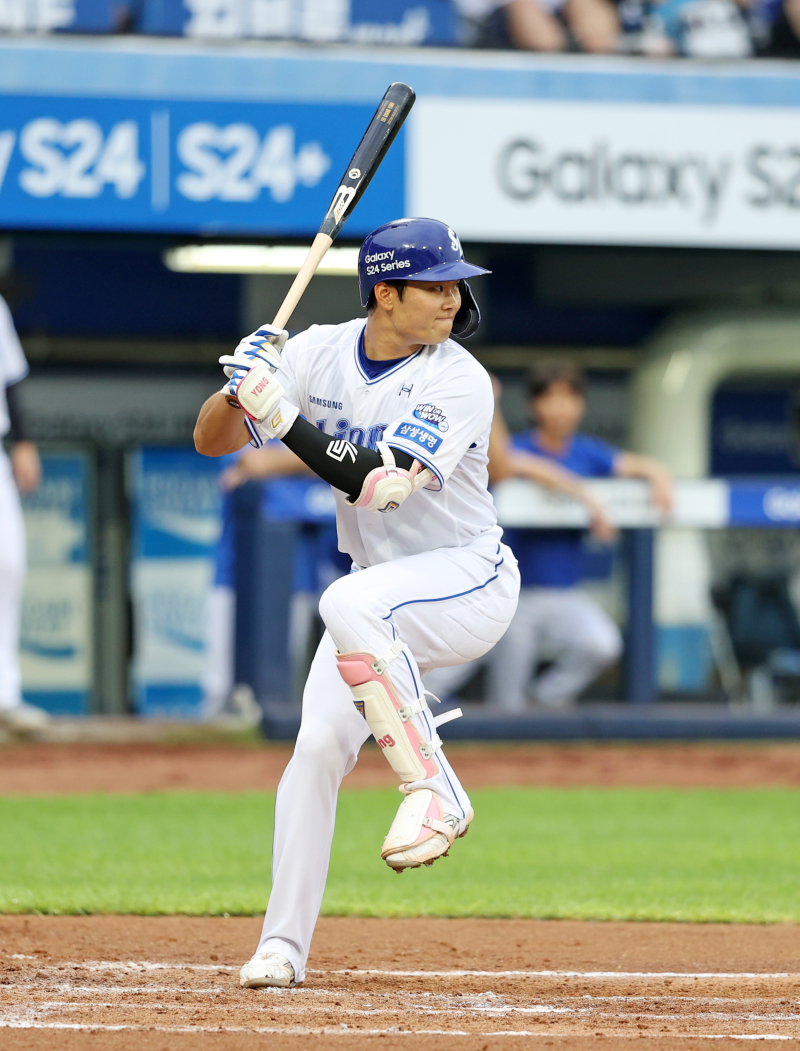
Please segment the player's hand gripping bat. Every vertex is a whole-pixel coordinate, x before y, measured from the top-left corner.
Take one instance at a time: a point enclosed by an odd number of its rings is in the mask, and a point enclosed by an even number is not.
[[[273,321],[273,326],[278,329],[284,329],[302,295],[325,254],[372,179],[415,101],[415,94],[412,87],[397,81],[389,86],[349,163],[324,219],[305,260]]]

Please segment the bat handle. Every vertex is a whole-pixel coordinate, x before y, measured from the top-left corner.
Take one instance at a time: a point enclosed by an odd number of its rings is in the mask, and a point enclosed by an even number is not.
[[[333,242],[331,237],[323,233],[318,233],[315,238],[303,263],[279,309],[273,321],[273,326],[281,329],[285,328],[292,314],[321,261]]]

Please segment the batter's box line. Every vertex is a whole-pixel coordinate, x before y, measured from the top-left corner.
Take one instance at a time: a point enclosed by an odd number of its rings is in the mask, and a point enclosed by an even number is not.
[[[504,970],[500,971],[459,969],[441,970],[403,970],[350,968],[336,969],[323,969],[309,968],[306,973],[318,975],[381,977],[422,977],[451,978],[473,977],[486,978],[531,978],[626,979],[718,979],[737,980],[748,979],[757,980],[800,979],[800,974],[789,972],[679,972],[611,971],[533,970]],[[73,961],[54,965],[58,968],[74,968],[92,971],[112,970],[131,971],[186,970],[204,972],[223,971],[238,972],[239,966],[221,964],[171,963],[144,961],[92,961],[82,962]]]
[[[635,978],[656,979],[660,978],[711,979],[800,979],[800,975],[787,972],[766,973],[760,972],[668,972],[570,971],[544,970],[540,971],[518,970],[495,971],[473,970],[447,970],[439,971],[417,970],[413,971],[372,969],[352,969],[324,970],[308,969],[308,973],[328,975],[353,975],[399,977],[441,977],[445,978],[470,977],[517,977],[538,978],[545,977],[562,978],[631,979]]]
[[[424,1030],[409,1030],[392,1027],[388,1029],[352,1029],[345,1025],[336,1028],[284,1027],[184,1026],[180,1027],[158,1026],[110,1025],[71,1023],[45,1023],[0,1021],[0,1028],[47,1030],[94,1031],[126,1031],[175,1033],[236,1032],[278,1035],[373,1036],[387,1035],[416,1037],[423,1035],[474,1037],[545,1037],[551,1040],[555,1034],[549,1032],[520,1030],[492,1031]],[[728,1039],[733,1040],[796,1041],[796,1036],[768,1034],[653,1034],[654,1037],[663,1037],[703,1040]],[[631,1035],[630,1039],[641,1039],[641,1034],[637,1037]]]

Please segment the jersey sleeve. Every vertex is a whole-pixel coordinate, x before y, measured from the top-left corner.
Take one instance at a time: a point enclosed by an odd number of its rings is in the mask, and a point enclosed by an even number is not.
[[[535,455],[542,455],[534,447],[531,438],[531,432],[528,430],[515,433],[510,436],[510,443],[512,448],[517,451],[523,451]]]
[[[384,440],[389,446],[403,450],[431,470],[436,479],[425,488],[440,490],[469,449],[487,439],[495,405],[489,376],[480,366],[455,363],[432,378],[418,393],[416,404],[409,406],[405,414],[397,418],[385,431]]]
[[[597,438],[584,436],[584,450],[590,471],[586,473],[590,477],[609,477],[614,475],[617,460],[620,454],[620,450],[606,442]]]
[[[302,346],[302,338],[304,333],[287,341],[282,354],[280,367],[276,371],[275,376],[284,389],[286,399],[294,405],[300,405],[296,375],[297,363],[297,358]],[[265,435],[257,421],[252,420],[245,415],[244,422],[251,436],[250,445],[256,448],[262,448],[271,441],[271,437]]]
[[[10,311],[4,299],[0,296],[0,386],[7,387],[19,382],[28,374],[29,368],[20,342],[15,329]]]

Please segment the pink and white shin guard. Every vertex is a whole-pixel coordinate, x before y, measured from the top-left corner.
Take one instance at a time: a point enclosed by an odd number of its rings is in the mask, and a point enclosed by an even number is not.
[[[408,706],[403,704],[385,669],[401,652],[402,644],[398,639],[381,659],[365,652],[337,653],[338,671],[351,689],[356,707],[364,717],[376,741],[402,783],[424,780],[436,776],[440,771],[432,756],[442,742],[435,733],[432,741],[423,740],[413,722],[413,716],[428,707],[424,700],[417,700]]]
[[[456,835],[454,827],[446,823],[441,799],[432,789],[420,788],[409,791],[406,783],[424,781],[435,777],[441,772],[433,756],[442,743],[435,731],[430,742],[422,738],[412,719],[428,707],[424,697],[416,699],[410,704],[404,706],[385,669],[402,652],[402,641],[396,640],[381,659],[364,652],[337,653],[338,670],[351,689],[355,705],[365,719],[379,746],[402,782],[400,788],[405,796],[384,842],[381,857],[397,870],[429,863],[448,851]],[[433,720],[434,726],[459,716],[459,709]],[[414,856],[405,856],[411,850]]]

